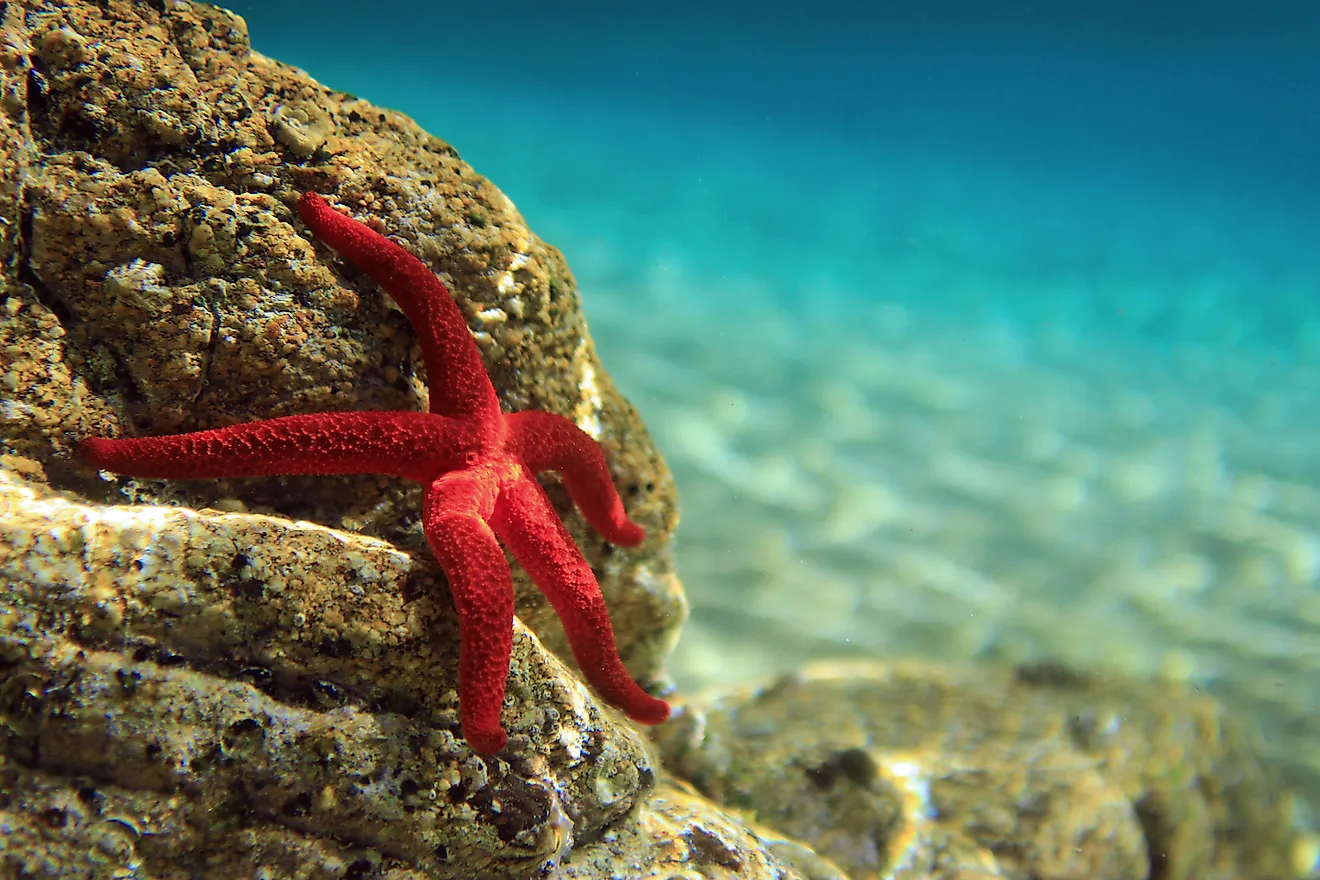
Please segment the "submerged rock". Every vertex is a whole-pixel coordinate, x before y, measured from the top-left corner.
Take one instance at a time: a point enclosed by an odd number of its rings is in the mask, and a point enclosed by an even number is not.
[[[563,862],[557,880],[579,880],[626,877],[630,880],[691,878],[706,880],[849,880],[838,868],[806,847],[762,829],[757,829],[680,786],[669,783],[651,794],[631,823],[606,833],[599,841],[575,851]]]
[[[584,686],[521,624],[516,629],[506,722],[515,742],[504,758],[475,756],[458,738],[458,704],[451,674],[457,655],[457,629],[429,565],[379,540],[267,516],[161,507],[90,505],[0,472],[0,665],[0,740],[6,760],[0,789],[14,796],[21,820],[9,836],[9,866],[28,865],[48,837],[72,851],[114,818],[136,828],[132,850],[150,875],[166,867],[178,871],[204,854],[243,857],[246,875],[263,863],[265,849],[235,848],[249,831],[261,829],[270,845],[315,849],[324,844],[353,862],[364,851],[442,876],[516,877],[562,856],[577,837],[590,838],[627,815],[652,786],[657,769],[644,738],[614,712],[600,709]]]
[[[516,626],[507,723],[514,745],[505,758],[475,756],[458,738],[458,704],[451,677],[438,673],[456,663],[456,628],[429,565],[385,542],[304,522],[252,514],[148,505],[98,506],[13,475],[24,466],[11,458],[0,483],[0,709],[0,870],[31,878],[175,877],[594,878],[699,877],[750,880],[847,880],[841,871],[806,847],[749,824],[671,782],[654,787],[662,771],[647,740],[615,713],[598,706],[587,689],[523,625]]]
[[[647,740],[618,714],[602,708],[560,657],[570,657],[557,618],[518,568],[518,623],[504,721],[513,738],[503,757],[476,757],[457,734],[457,625],[448,591],[419,531],[419,490],[399,480],[367,476],[173,482],[108,478],[71,456],[78,438],[168,433],[311,411],[425,408],[425,380],[412,331],[387,296],[311,240],[295,216],[294,200],[307,189],[333,194],[425,259],[452,287],[505,407],[564,413],[599,439],[632,517],[648,531],[644,546],[624,553],[589,529],[553,480],[547,487],[601,581],[624,662],[640,681],[663,682],[663,665],[686,611],[669,548],[677,517],[671,476],[635,411],[616,391],[596,357],[573,278],[559,253],[539,240],[500,191],[407,117],[321,86],[303,72],[252,53],[242,19],[205,3],[0,2],[0,648],[0,874],[37,877],[522,877],[551,870],[575,846],[631,822],[658,773]]]
[[[38,462],[51,485],[110,502],[128,499],[259,510],[367,533],[422,551],[418,486],[383,477],[296,477],[178,482],[117,479],[108,485],[70,455],[79,437],[169,433],[305,412],[370,409],[425,409],[424,378],[415,339],[403,316],[375,284],[338,266],[297,221],[293,203],[304,189],[333,194],[427,261],[454,291],[506,410],[546,409],[572,418],[600,440],[631,516],[647,530],[648,541],[634,552],[615,549],[587,526],[552,480],[552,496],[599,578],[613,615],[620,652],[634,677],[658,681],[686,610],[668,541],[677,520],[672,477],[635,411],[617,392],[595,354],[574,281],[560,254],[534,236],[507,197],[460,159],[454,149],[404,116],[321,86],[305,73],[251,52],[243,20],[214,6],[186,3],[107,2],[11,3],[0,6],[0,214],[0,339],[4,339],[0,440],[5,450]],[[518,569],[519,613],[552,649],[569,658],[561,628],[545,600]]]
[[[720,804],[743,810],[833,859],[853,877],[937,878],[976,877],[1195,880],[1292,877],[1293,829],[1288,800],[1260,767],[1248,738],[1213,700],[1168,685],[1122,686],[1048,666],[1019,669],[1016,674],[879,663],[815,667],[762,689],[739,691],[685,709],[659,734],[666,765]]]

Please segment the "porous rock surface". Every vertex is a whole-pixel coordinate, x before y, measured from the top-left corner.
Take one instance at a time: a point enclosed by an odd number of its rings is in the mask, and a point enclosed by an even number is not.
[[[132,436],[184,431],[305,412],[426,408],[423,376],[414,333],[387,295],[313,239],[295,215],[301,191],[318,190],[422,257],[447,281],[469,323],[506,410],[543,409],[567,415],[599,438],[630,515],[646,529],[649,540],[637,550],[614,549],[588,528],[553,480],[552,495],[600,578],[629,671],[644,682],[657,679],[686,610],[668,544],[677,518],[671,475],[633,408],[619,395],[596,358],[572,275],[558,252],[535,238],[505,195],[407,117],[321,86],[304,73],[251,52],[243,20],[216,7],[182,2],[9,2],[0,7],[0,218],[3,283],[0,438],[7,450],[41,463],[51,484],[105,500],[146,499],[276,513],[367,533],[422,550],[418,486],[383,477],[297,477],[186,482],[103,480],[70,456],[76,439],[89,435]],[[518,569],[519,613],[551,648],[568,657],[561,629],[543,598]]]
[[[327,833],[392,860],[444,876],[513,877],[558,857],[579,837],[587,839],[627,814],[654,782],[655,766],[644,737],[613,712],[602,711],[574,676],[522,626],[516,628],[506,723],[515,742],[504,758],[475,756],[459,739],[458,704],[450,675],[458,631],[430,565],[380,540],[280,518],[150,505],[94,506],[0,472],[0,671],[0,733],[7,762],[0,789],[47,803],[63,780],[63,799],[84,821],[119,816],[139,830],[136,856],[180,868],[191,841],[199,852],[231,854],[228,840],[260,819],[268,837],[276,828],[307,845]],[[70,822],[45,807],[35,812],[63,837]]]
[[[1170,685],[1116,685],[1045,664],[1010,672],[957,670],[915,663],[819,665],[760,689],[736,691],[684,709],[660,734],[661,753],[668,767],[717,802],[742,811],[829,856],[853,878],[1014,878],[1018,880],[1262,880],[1292,877],[1293,822],[1287,798],[1259,765],[1250,740],[1214,701]]]
[[[475,756],[458,738],[458,704],[450,679],[432,672],[452,661],[456,629],[428,564],[380,540],[281,518],[153,505],[98,506],[15,475],[35,467],[10,456],[0,478],[0,727],[0,875],[33,878],[429,878],[633,877],[840,880],[844,875],[804,847],[756,832],[707,801],[670,784],[654,788],[659,770],[647,740],[614,713],[600,708],[573,675],[522,625],[516,626],[507,722],[514,746],[502,757]]]
[[[183,431],[309,411],[425,408],[425,381],[413,332],[385,294],[309,236],[293,209],[299,192],[317,190],[422,256],[453,289],[506,410],[544,409],[569,416],[600,440],[631,516],[648,531],[640,549],[614,549],[586,526],[553,479],[547,486],[602,583],[623,657],[638,680],[656,683],[686,609],[668,546],[677,519],[672,480],[643,425],[597,362],[573,279],[560,255],[533,235],[504,195],[406,117],[323,87],[302,72],[251,52],[242,20],[216,7],[173,0],[78,2],[0,2],[0,877],[522,877],[548,875],[571,851],[635,823],[658,772],[645,737],[614,711],[602,708],[559,658],[569,656],[557,619],[522,573],[505,723],[512,742],[501,758],[475,756],[460,738],[456,692],[457,628],[449,593],[419,531],[417,487],[374,476],[178,482],[129,480],[95,472],[71,455],[78,438]]]

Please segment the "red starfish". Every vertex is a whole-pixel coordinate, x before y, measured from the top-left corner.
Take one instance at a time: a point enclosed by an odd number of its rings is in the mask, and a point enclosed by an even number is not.
[[[566,418],[539,410],[504,414],[463,317],[443,283],[415,256],[308,192],[298,201],[299,214],[313,232],[358,266],[394,298],[418,334],[430,388],[430,411],[321,413],[291,416],[177,435],[126,439],[88,438],[80,444],[79,453],[99,468],[135,476],[184,479],[287,474],[375,473],[402,476],[424,485],[423,525],[427,540],[449,581],[459,617],[459,687],[463,734],[476,751],[494,754],[507,743],[500,717],[510,659],[514,605],[511,573],[496,536],[501,539],[547,597],[563,623],[578,666],[602,697],[641,723],[658,724],[668,716],[668,704],[647,694],[630,678],[618,656],[608,612],[595,576],[534,476],[540,471],[557,470],[575,504],[595,529],[614,544],[631,547],[644,540],[644,531],[627,517],[597,442]]]

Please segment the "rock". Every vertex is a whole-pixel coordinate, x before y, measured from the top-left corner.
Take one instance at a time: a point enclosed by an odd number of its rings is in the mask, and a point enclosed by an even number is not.
[[[136,855],[149,871],[178,868],[205,853],[226,853],[259,829],[267,844],[242,844],[244,877],[272,850],[311,848],[353,861],[368,854],[442,876],[516,877],[559,856],[579,837],[589,839],[626,816],[652,786],[656,771],[646,740],[619,715],[599,707],[582,684],[523,626],[516,627],[506,724],[515,743],[508,759],[475,756],[458,738],[457,633],[447,598],[429,564],[376,539],[274,517],[147,505],[95,506],[0,472],[0,638],[0,752],[6,756],[0,819],[16,809],[29,842],[56,835],[75,855],[90,836],[131,825]],[[32,855],[21,837],[11,838],[11,867]]]
[[[418,486],[379,477],[299,477],[189,482],[115,480],[108,486],[69,454],[78,437],[168,433],[317,410],[424,409],[425,393],[414,333],[386,295],[313,241],[295,217],[294,201],[306,189],[323,191],[421,256],[448,282],[467,318],[506,409],[548,409],[571,417],[601,441],[631,516],[647,529],[648,542],[635,552],[614,549],[586,525],[551,478],[551,494],[600,578],[624,661],[637,679],[658,681],[686,609],[669,547],[677,517],[672,477],[634,409],[619,395],[595,355],[572,276],[559,253],[532,234],[510,201],[446,145],[404,116],[321,86],[304,73],[251,52],[243,20],[214,6],[111,1],[0,5],[0,217],[0,337],[6,349],[0,364],[0,440],[5,450],[41,463],[51,485],[103,501],[142,500],[269,512],[362,532],[421,550]],[[552,649],[570,658],[559,623],[538,591],[517,568],[520,615]]]
[[[1171,880],[1291,877],[1292,820],[1288,802],[1260,768],[1247,737],[1213,700],[1164,685],[1121,687],[1045,665],[1010,673],[960,671],[915,664],[843,664],[816,667],[760,690],[735,692],[683,710],[659,734],[665,764],[719,804],[745,811],[832,859],[853,877],[938,878],[1157,878]]]
[[[806,848],[769,832],[753,829],[741,820],[714,807],[709,801],[672,784],[660,787],[649,796],[633,822],[619,830],[608,831],[599,841],[573,852],[561,866],[557,880],[581,880],[626,877],[630,880],[690,878],[697,880],[849,880],[836,866]]]
[[[600,706],[559,658],[570,656],[556,617],[521,571],[506,724],[513,738],[504,758],[474,756],[458,737],[456,621],[446,586],[420,532],[417,487],[374,476],[174,482],[108,478],[71,456],[78,438],[176,432],[308,411],[424,408],[425,380],[414,333],[386,295],[306,234],[292,207],[302,190],[322,191],[423,257],[454,290],[505,407],[567,414],[600,440],[631,515],[649,535],[636,552],[612,548],[583,523],[556,482],[547,487],[601,581],[623,658],[639,681],[658,681],[686,610],[669,548],[677,518],[672,477],[633,408],[619,395],[596,357],[573,278],[559,253],[532,234],[505,195],[406,117],[323,87],[302,72],[251,52],[243,20],[216,7],[183,0],[0,3],[0,580],[0,876],[516,878],[550,871],[573,847],[633,822],[658,772],[647,741],[621,716]]]
[[[510,759],[474,756],[458,739],[458,702],[449,670],[457,663],[456,627],[430,565],[380,540],[265,515],[145,505],[97,506],[14,475],[30,468],[11,460],[0,479],[0,617],[0,873],[34,878],[195,877],[559,878],[568,880],[689,876],[746,880],[848,880],[842,872],[806,847],[748,824],[672,783],[651,791],[659,770],[648,743],[623,718],[597,705],[583,685],[524,627],[517,625],[506,722],[516,747]]]

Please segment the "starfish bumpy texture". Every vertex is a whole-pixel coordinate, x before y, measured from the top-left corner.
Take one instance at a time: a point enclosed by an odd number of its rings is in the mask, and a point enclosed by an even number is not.
[[[609,541],[627,548],[641,543],[645,532],[627,517],[598,443],[569,420],[540,410],[504,414],[463,316],[443,283],[417,257],[308,192],[297,203],[306,226],[390,293],[418,334],[429,384],[429,412],[357,412],[296,415],[176,435],[124,439],[88,438],[79,445],[81,456],[100,468],[132,476],[183,479],[269,475],[374,473],[401,476],[424,485],[423,525],[427,540],[450,584],[459,619],[459,689],[463,734],[477,752],[497,753],[508,741],[500,717],[511,654],[514,599],[511,573],[498,541],[502,541],[547,597],[563,623],[573,654],[590,684],[607,701],[641,723],[656,724],[668,717],[668,704],[648,694],[631,679],[618,656],[608,612],[595,576],[534,475],[555,470],[588,522]]]

